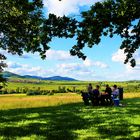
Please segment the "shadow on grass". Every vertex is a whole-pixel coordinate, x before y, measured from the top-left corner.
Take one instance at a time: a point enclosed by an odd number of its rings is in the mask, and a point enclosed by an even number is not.
[[[81,138],[82,139],[104,139],[108,138],[113,139],[122,139],[126,138],[137,139],[139,136],[139,131],[140,125],[135,122],[133,124],[132,119],[133,121],[132,115],[134,118],[139,115],[140,101],[137,97],[133,99],[126,99],[124,102],[128,104],[124,107],[95,107],[89,106],[87,107],[82,104],[84,103],[74,103],[61,105],[57,106],[47,107],[31,108],[23,109],[1,110],[0,113],[0,136],[4,138],[13,139],[19,137],[30,137],[34,135],[39,139],[60,140],[72,140]]]
[[[128,98],[130,99],[126,99],[125,98],[124,103],[126,103],[126,105],[128,113],[133,114],[135,114],[140,115],[140,98]]]

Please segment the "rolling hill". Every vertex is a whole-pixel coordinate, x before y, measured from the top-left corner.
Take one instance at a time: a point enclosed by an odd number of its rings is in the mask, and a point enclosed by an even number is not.
[[[79,81],[73,78],[67,77],[58,76],[46,77],[34,76],[30,75],[26,75],[22,76],[11,72],[6,71],[4,72],[3,73],[3,77],[8,78],[13,78],[11,77],[17,78],[15,77],[20,78],[34,79],[45,80],[60,81]]]
[[[6,71],[2,73],[4,78],[8,78],[13,77],[21,78],[23,77],[19,75],[11,72]]]

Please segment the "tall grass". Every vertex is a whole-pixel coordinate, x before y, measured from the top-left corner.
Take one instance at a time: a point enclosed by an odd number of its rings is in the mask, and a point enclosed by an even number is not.
[[[24,94],[15,94],[1,95],[0,98],[0,108],[1,110],[10,109],[21,108],[25,108],[40,107],[53,106],[69,103],[73,103],[82,101],[81,96],[78,95],[74,93],[72,94],[68,94],[68,93],[66,94],[57,94],[49,96],[27,96]]]

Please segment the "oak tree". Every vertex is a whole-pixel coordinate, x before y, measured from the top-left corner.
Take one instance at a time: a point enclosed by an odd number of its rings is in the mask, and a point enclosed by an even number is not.
[[[33,53],[38,52],[43,60],[46,57],[45,52],[52,46],[49,46],[49,42],[51,42],[53,37],[60,37],[70,38],[77,37],[77,42],[70,51],[71,55],[77,55],[79,58],[86,59],[85,55],[82,51],[83,48],[87,46],[91,49],[95,44],[98,45],[101,41],[101,36],[108,36],[112,38],[115,34],[121,37],[123,41],[120,47],[122,49],[124,49],[124,53],[126,53],[126,59],[124,63],[130,62],[133,67],[136,65],[135,58],[134,60],[133,55],[138,48],[139,50],[140,44],[140,0],[107,0],[100,2],[95,3],[89,10],[81,13],[81,20],[79,21],[73,17],[68,17],[64,16],[62,17],[58,17],[54,14],[50,14],[46,19],[43,14],[43,4],[42,0],[0,0],[0,49],[5,50],[9,53],[15,54],[22,55],[24,51]],[[0,54],[1,63],[0,64],[0,71],[6,66],[2,60],[5,59],[4,54]]]

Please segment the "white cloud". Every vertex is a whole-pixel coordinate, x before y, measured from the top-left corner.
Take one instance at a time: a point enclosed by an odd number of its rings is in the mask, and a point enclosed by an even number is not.
[[[21,56],[18,57],[22,58],[27,59],[31,58],[31,54],[27,53],[24,52]]]
[[[80,64],[74,63],[70,63],[66,64],[65,63],[57,65],[57,67],[63,69],[61,70],[70,71],[77,71],[82,69],[82,66]]]
[[[45,77],[58,75],[63,76],[73,77],[74,78],[84,80],[92,80],[96,78],[94,77],[98,77],[95,72],[94,69],[95,69],[95,65],[96,63],[97,67],[102,67],[106,64],[102,64],[101,62],[95,62],[94,66],[92,60],[87,60],[91,62],[91,65],[88,64],[84,61],[82,61],[78,63],[75,62],[71,63],[62,63],[52,66],[48,69],[43,68],[45,67],[37,66],[36,67],[29,65],[25,64],[21,64],[17,62],[9,61],[5,62],[8,64],[8,68],[4,69],[6,70],[17,74],[24,75],[33,75]]]
[[[126,57],[126,55],[124,53],[124,49],[118,49],[118,51],[113,54],[112,57],[112,61],[119,62],[124,62],[124,61]]]
[[[9,71],[17,74],[24,75],[32,75],[41,76],[45,76],[45,77],[52,74],[53,73],[55,72],[51,70],[48,70],[41,68],[43,67],[38,66],[34,67],[30,65],[17,63],[18,62],[9,61],[5,62],[7,63],[8,67],[4,69],[7,71]]]
[[[112,61],[117,62],[124,62],[124,61],[126,57],[125,52],[124,54],[124,49],[118,49],[118,51],[114,53],[113,53],[112,57]],[[140,64],[140,49],[139,49],[133,54],[133,58],[136,60],[137,64]],[[129,63],[128,65],[130,65]]]
[[[19,58],[28,59],[32,57],[34,55],[30,53],[25,53],[25,52],[20,56],[17,54],[14,55],[10,53],[9,54],[7,50],[1,50],[0,48],[0,53],[5,55],[6,57],[11,56],[18,57]]]
[[[98,61],[94,63],[93,62],[93,66],[96,66],[102,68],[107,68],[108,66],[108,65],[102,62]]]
[[[46,53],[46,59],[60,60],[64,61],[65,60],[69,60],[74,58],[73,55],[72,57],[68,51],[56,50],[48,50]]]
[[[126,72],[129,74],[134,74],[138,76],[140,73],[140,64],[138,64],[134,67],[131,67],[131,66],[127,64],[126,67]]]
[[[46,59],[57,60],[63,61],[66,60],[70,60],[76,58],[76,57],[69,55],[71,54],[67,51],[59,50],[53,50],[51,49],[47,51],[46,54]],[[32,54],[30,53],[26,53],[24,52],[21,56],[15,55],[14,56],[14,57],[16,57],[26,59],[32,58],[33,59],[41,59],[39,53]],[[0,50],[0,53],[5,55],[8,56],[13,56],[12,54],[9,53],[5,50]]]
[[[62,64],[58,64],[57,67],[56,73],[58,73],[58,75],[64,76],[62,75],[73,77],[75,78],[85,80],[83,79],[88,79],[89,76],[91,80],[92,78],[91,76],[96,73],[89,67],[85,67],[83,63],[78,63],[80,64],[76,63],[64,63]]]
[[[92,66],[93,64],[93,62],[89,59],[85,59],[87,60],[83,61],[83,64],[88,67]]]
[[[8,61],[7,64],[8,64],[8,68],[4,69],[6,70],[17,74],[24,75],[32,75],[46,77],[58,75],[62,76],[66,76],[75,78],[81,80],[114,80],[118,81],[123,80],[129,80],[140,79],[140,74],[139,76],[140,70],[140,65],[138,65],[134,68],[130,67],[127,65],[127,69],[126,70],[121,72],[121,73],[116,72],[110,73],[112,72],[106,73],[105,71],[99,72],[101,73],[96,73],[95,68],[89,66],[85,66],[84,63],[67,63],[57,64],[57,66],[52,67],[49,69],[45,69],[44,67],[38,66],[35,67],[30,65],[17,63],[17,62]]]
[[[63,63],[56,66],[58,67],[65,70],[70,71],[77,71],[81,72],[79,71],[89,72],[89,68],[90,69],[94,70],[96,67],[103,68],[107,68],[108,67],[107,64],[103,63],[99,61],[95,61],[95,62],[89,59],[84,60],[86,61],[82,61],[82,63]]]
[[[94,70],[89,67],[85,67],[82,63],[77,64],[79,63],[67,63],[69,64],[65,63],[61,63],[63,64],[58,64],[57,67],[59,70],[59,72],[63,73],[61,74],[65,73],[70,74],[71,73],[75,73],[75,75],[76,75],[82,72],[83,73],[84,72],[86,74],[91,72],[92,71]]]
[[[18,63],[10,61],[8,61],[7,64],[9,68],[18,68],[22,67],[22,65]]]
[[[127,28],[124,29],[122,34],[125,35],[125,31],[128,31],[128,34],[131,36],[135,35],[134,31],[133,33],[133,28],[131,28],[127,30],[125,29]]]
[[[140,71],[140,49],[139,49],[133,54],[133,58],[134,57],[136,61],[136,65],[135,67],[131,67],[130,63],[128,63],[124,65],[125,67],[124,71],[120,74],[121,73],[117,74],[116,74],[118,78],[118,79],[122,79],[126,80],[124,79],[128,80],[127,79],[129,80],[140,79],[140,73],[139,75]],[[112,55],[112,61],[119,62],[121,62],[123,65],[126,55],[125,57],[124,50],[120,50],[120,48],[117,52]]]
[[[90,67],[94,67],[107,68],[108,66],[108,65],[102,62],[98,61],[93,61],[89,59],[87,59],[83,62],[84,66]]]
[[[93,4],[98,1],[102,1],[100,0],[61,0],[63,1],[55,0],[43,0],[44,5],[47,9],[48,11],[48,13],[52,13],[58,15],[56,16],[60,16],[72,14],[78,14],[80,10],[80,6],[88,6]]]
[[[94,79],[100,76],[96,75],[95,69],[97,68],[97,67],[101,69],[109,67],[106,64],[99,61],[96,62],[95,60],[95,62],[89,59],[84,60],[86,61],[82,61],[82,63],[66,63],[58,64],[57,67],[57,71],[59,75],[65,75],[75,77],[77,78],[78,76],[78,79],[87,80],[96,80]]]
[[[117,72],[113,74],[110,74],[110,77],[112,77],[112,80],[120,81],[135,80],[140,80],[140,73],[139,75],[140,71],[140,67],[139,66],[139,70],[137,70],[134,68],[130,67],[129,69],[126,68],[125,70],[120,73],[117,73]]]

